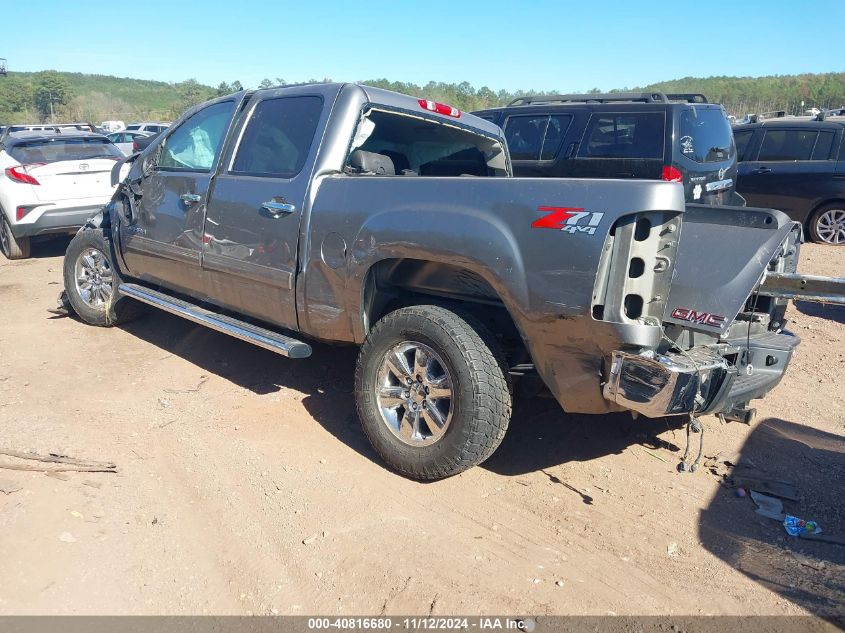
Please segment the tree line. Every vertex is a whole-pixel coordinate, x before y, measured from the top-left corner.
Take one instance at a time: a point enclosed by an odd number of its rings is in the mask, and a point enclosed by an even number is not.
[[[222,81],[215,87],[202,84],[195,79],[171,83],[52,71],[33,73],[11,73],[0,81],[0,124],[46,122],[52,118],[56,121],[100,121],[110,119],[175,119],[187,108],[213,97],[239,91],[246,87],[239,80]],[[701,78],[690,77],[638,87],[614,89],[608,92],[623,91],[701,92],[712,102],[724,104],[729,113],[740,116],[750,112],[784,110],[791,114],[799,114],[810,107],[827,108],[845,107],[845,73],[821,73],[817,74],[779,75],[753,78],[724,76]],[[424,85],[385,79],[370,79],[359,83],[447,103],[466,111],[471,111],[504,105],[518,97],[533,94],[550,95],[556,91],[494,90],[486,86],[477,88],[468,82],[452,83],[430,81]],[[288,85],[283,78],[264,78],[256,88]],[[601,92],[597,87],[588,92]],[[327,78],[316,81],[332,81]]]

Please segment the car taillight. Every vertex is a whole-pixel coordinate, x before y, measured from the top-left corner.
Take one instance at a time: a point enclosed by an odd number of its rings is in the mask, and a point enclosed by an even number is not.
[[[670,182],[683,182],[683,176],[681,172],[676,168],[672,166],[664,166],[662,170],[662,180]]]
[[[32,185],[40,185],[37,179],[27,173],[27,168],[42,165],[45,163],[34,163],[36,164],[22,165],[14,167],[10,167],[5,170],[5,173],[8,178],[15,181]]]
[[[19,221],[32,209],[22,206],[20,206],[16,208],[16,220]]]
[[[137,141],[133,140],[132,147],[133,154],[134,153],[139,151],[139,150]]]
[[[423,99],[419,99],[418,102],[421,108],[443,115],[458,118],[461,116],[461,111],[458,109],[448,105]]]

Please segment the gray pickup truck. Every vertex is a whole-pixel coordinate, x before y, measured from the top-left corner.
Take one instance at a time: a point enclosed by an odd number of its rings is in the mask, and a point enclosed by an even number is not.
[[[712,413],[747,420],[749,400],[762,397],[779,382],[799,339],[784,330],[786,298],[808,293],[806,278],[795,281],[801,227],[776,210],[685,206],[682,185],[656,181],[514,178],[501,128],[446,105],[353,84],[314,84],[236,93],[192,108],[143,153],[129,158],[113,200],[70,242],[63,269],[69,306],[87,323],[103,326],[126,321],[146,303],[292,358],[310,356],[309,339],[360,345],[355,381],[356,406],[364,431],[383,460],[408,477],[434,479],[455,474],[487,459],[501,442],[510,421],[514,377],[538,376],[566,411],[597,414],[627,410],[650,417]]]

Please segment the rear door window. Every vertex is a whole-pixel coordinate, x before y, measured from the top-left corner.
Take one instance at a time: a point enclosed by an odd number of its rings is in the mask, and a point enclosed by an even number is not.
[[[572,119],[570,115],[522,115],[508,117],[505,128],[505,134],[512,160],[552,160],[556,154]]]
[[[593,114],[588,125],[584,138],[577,155],[583,158],[619,158],[662,159],[664,152],[665,126],[665,115],[660,112],[644,112],[640,113],[613,113]]]
[[[322,111],[323,98],[316,96],[300,96],[263,100],[256,106],[244,132],[229,173],[284,178],[292,178],[301,171],[309,152]]]
[[[733,157],[733,137],[729,121],[721,108],[707,107],[689,107],[680,112],[680,150],[683,155],[699,163],[722,162]]]
[[[745,156],[749,144],[753,136],[753,130],[742,130],[744,131],[739,131],[734,134],[735,146],[736,146],[737,160],[740,161],[746,160],[750,157]]]
[[[825,130],[826,131],[820,131],[813,150],[812,156],[812,160],[829,160],[835,135],[834,132]]]
[[[804,129],[766,129],[758,158],[759,161],[790,161],[809,160],[812,154],[818,132],[814,130]]]

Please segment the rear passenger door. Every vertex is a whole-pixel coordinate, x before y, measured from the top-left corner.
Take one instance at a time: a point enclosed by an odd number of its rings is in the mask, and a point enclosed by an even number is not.
[[[203,237],[203,267],[210,288],[209,293],[221,305],[284,327],[297,327],[294,290],[300,225],[319,141],[317,131],[324,129],[328,108],[318,86],[262,91],[253,98],[232,148],[228,150],[210,196]]]
[[[227,130],[240,97],[234,97],[206,105],[186,118],[157,144],[153,155],[145,158],[149,165],[137,186],[142,195],[134,207],[134,215],[121,225],[122,252],[127,265],[134,276],[189,294],[202,293],[204,288],[200,263],[202,247],[202,233],[207,191],[219,158]]]
[[[746,199],[748,206],[765,207],[781,210],[797,220],[803,221],[821,192],[827,190],[834,169],[836,132],[832,130],[821,130],[808,126],[792,128],[766,128],[760,146],[756,160],[743,162],[739,165],[737,191]]]

